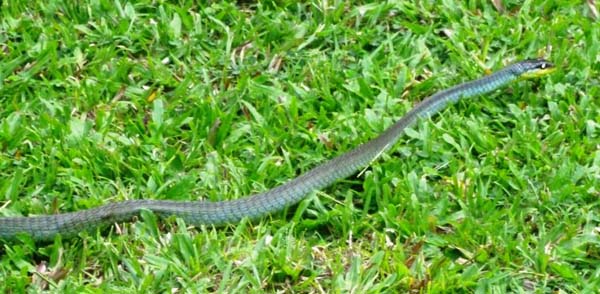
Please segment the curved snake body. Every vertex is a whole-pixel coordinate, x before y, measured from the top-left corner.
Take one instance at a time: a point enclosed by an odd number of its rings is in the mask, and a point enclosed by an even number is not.
[[[449,104],[462,99],[493,91],[521,77],[538,76],[553,70],[553,65],[542,59],[531,59],[512,64],[492,74],[476,80],[464,83],[437,93],[419,103],[411,110],[377,137],[351,150],[317,166],[300,176],[270,190],[239,199],[218,202],[202,201],[134,200],[112,203],[85,210],[56,214],[25,217],[8,217],[0,218],[0,240],[13,241],[21,234],[30,235],[35,241],[52,240],[58,233],[64,238],[75,237],[79,232],[118,222],[128,221],[143,210],[149,210],[162,217],[176,216],[189,224],[198,225],[204,224],[219,225],[237,222],[244,218],[255,219],[281,210],[300,201],[312,191],[324,188],[339,179],[347,177],[376,158],[379,154],[392,146],[401,136],[406,128],[420,118],[428,117],[438,112]]]

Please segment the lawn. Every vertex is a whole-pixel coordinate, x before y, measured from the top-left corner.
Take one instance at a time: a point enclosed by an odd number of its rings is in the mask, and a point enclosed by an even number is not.
[[[540,79],[516,82],[491,94],[458,103],[408,129],[401,141],[362,171],[309,196],[299,204],[265,218],[217,228],[210,226],[192,227],[177,219],[162,220],[147,212],[134,221],[47,243],[34,243],[29,237],[0,247],[0,292],[242,293],[343,293],[450,292],[503,293],[507,292],[566,293],[591,292],[600,287],[600,37],[599,3],[588,1],[398,1],[348,4],[341,1],[281,1],[196,4],[192,1],[140,1],[136,5],[122,1],[95,0],[78,4],[52,1],[0,1],[0,216],[36,215],[79,210],[128,199],[221,200],[241,198],[276,186],[329,159],[373,138],[426,97],[451,86],[474,79],[525,58],[544,57],[555,63],[559,71]]]

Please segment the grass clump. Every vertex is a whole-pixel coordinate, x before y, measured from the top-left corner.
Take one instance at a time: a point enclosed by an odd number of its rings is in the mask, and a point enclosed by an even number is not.
[[[340,2],[193,3],[98,1],[74,4],[58,1],[0,4],[0,204],[0,215],[9,216],[75,211],[125,199],[207,199],[215,201],[238,198],[276,186],[306,170],[373,137],[428,95],[521,59],[545,55],[559,67],[558,73],[538,81],[518,82],[496,93],[458,104],[410,129],[402,141],[370,166],[360,177],[348,177],[292,208],[259,221],[218,229],[210,227],[189,228],[179,220],[159,222],[153,214],[143,214],[140,221],[67,240],[56,239],[53,244],[36,244],[26,239],[17,244],[3,244],[0,264],[1,292],[47,291],[52,292],[357,292],[587,292],[599,287],[599,244],[600,114],[598,79],[600,27],[594,19],[594,0],[585,4],[569,1],[546,1],[465,3],[359,2],[352,5]]]

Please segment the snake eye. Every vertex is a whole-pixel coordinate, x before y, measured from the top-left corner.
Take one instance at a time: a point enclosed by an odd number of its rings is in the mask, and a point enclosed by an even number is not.
[[[543,70],[550,69],[548,68],[553,68],[554,66],[553,64],[547,61],[543,60],[538,64],[537,68]]]

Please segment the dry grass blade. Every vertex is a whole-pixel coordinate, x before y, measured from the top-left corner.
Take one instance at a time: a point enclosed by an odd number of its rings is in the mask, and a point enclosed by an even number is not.
[[[598,19],[599,15],[598,8],[597,10],[595,0],[588,0],[587,2],[588,6],[590,9],[592,16],[593,19],[596,20]]]
[[[502,3],[502,0],[492,0],[492,2],[494,6],[499,12],[504,13],[505,11],[505,9]]]

